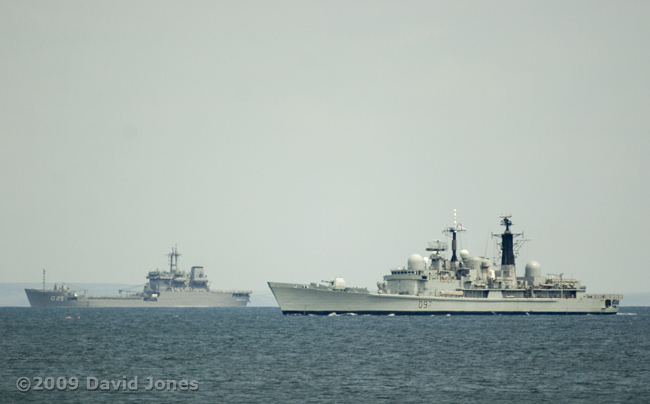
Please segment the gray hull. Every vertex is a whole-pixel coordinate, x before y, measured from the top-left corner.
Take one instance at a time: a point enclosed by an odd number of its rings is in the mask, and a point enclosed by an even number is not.
[[[50,290],[24,289],[32,307],[245,307],[249,301],[250,291],[202,291],[198,292],[186,291],[164,291],[155,299],[145,300],[142,295],[120,296],[73,296],[69,293]]]
[[[312,285],[269,282],[269,286],[284,314],[305,314],[326,315],[333,314],[415,315],[474,314],[614,314],[618,312],[618,300],[621,295],[588,295],[578,298],[478,298],[419,296],[378,294],[358,291],[333,290]]]
[[[511,232],[512,223],[509,215],[501,216],[501,225],[505,226],[504,232],[494,236],[500,251],[500,259],[492,261],[485,257],[473,256],[466,250],[457,251],[457,235],[466,229],[457,223],[454,210],[454,225],[444,229],[442,233],[452,237],[450,260],[444,257],[449,244],[440,240],[433,240],[426,249],[428,256],[413,254],[409,257],[406,266],[394,268],[377,283],[377,293],[371,293],[365,288],[346,287],[344,279],[339,277],[321,283],[297,284],[269,282],[269,286],[284,314],[316,314],[321,315],[340,314],[415,315],[465,314],[616,314],[623,295],[618,294],[589,295],[579,279],[564,277],[563,273],[542,275],[539,262],[531,261],[526,264],[524,276],[517,276],[515,262],[516,252],[521,245],[514,239],[524,234]],[[492,268],[499,260],[501,265],[496,269]]]

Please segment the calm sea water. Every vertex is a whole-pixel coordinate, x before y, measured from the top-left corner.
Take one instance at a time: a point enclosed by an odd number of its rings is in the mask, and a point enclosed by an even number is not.
[[[615,316],[487,316],[409,317],[350,316],[332,317],[283,316],[278,308],[198,309],[60,309],[0,308],[0,403],[129,403],[133,402],[254,403],[558,403],[650,403],[650,307],[627,307]],[[28,379],[29,391],[20,393],[17,384],[22,376]]]

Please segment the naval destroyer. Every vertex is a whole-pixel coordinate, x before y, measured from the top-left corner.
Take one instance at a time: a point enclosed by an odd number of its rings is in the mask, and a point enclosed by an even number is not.
[[[189,273],[179,270],[177,265],[179,254],[174,246],[169,256],[170,267],[168,271],[151,270],[147,276],[148,281],[145,285],[142,292],[131,293],[120,291],[120,295],[108,296],[95,296],[78,293],[64,284],[55,284],[53,289],[45,290],[45,271],[43,275],[43,289],[25,289],[27,297],[32,307],[177,307],[245,307],[250,300],[251,291],[240,290],[220,291],[209,289],[208,280],[201,265],[192,267]]]
[[[372,294],[365,288],[347,287],[342,277],[320,283],[302,284],[269,282],[268,284],[284,314],[336,315],[341,314],[410,315],[489,314],[616,314],[623,296],[618,294],[586,294],[586,288],[578,279],[566,278],[561,274],[542,276],[540,264],[535,261],[527,262],[524,277],[517,277],[515,266],[515,251],[518,244],[514,239],[521,235],[511,232],[511,215],[501,216],[501,224],[506,227],[502,234],[496,235],[500,253],[500,267],[484,257],[472,257],[467,250],[461,250],[457,256],[457,234],[464,230],[456,221],[454,212],[454,225],[442,231],[452,238],[450,260],[443,256],[448,247],[447,242],[437,240],[429,244],[427,257],[416,254],[410,256],[406,267],[395,268],[378,283],[378,291]]]

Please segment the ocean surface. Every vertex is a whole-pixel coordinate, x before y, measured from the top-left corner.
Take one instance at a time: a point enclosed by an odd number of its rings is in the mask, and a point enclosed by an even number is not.
[[[283,316],[278,308],[177,309],[43,308],[0,308],[0,403],[380,403],[650,403],[650,307],[623,307],[617,316],[437,316],[429,317],[347,316],[334,317]]]

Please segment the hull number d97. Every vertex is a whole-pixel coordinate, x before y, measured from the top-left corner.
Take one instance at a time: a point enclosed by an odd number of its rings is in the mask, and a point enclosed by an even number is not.
[[[429,301],[418,301],[418,308],[424,309],[431,308],[433,307],[434,303],[435,302]]]

